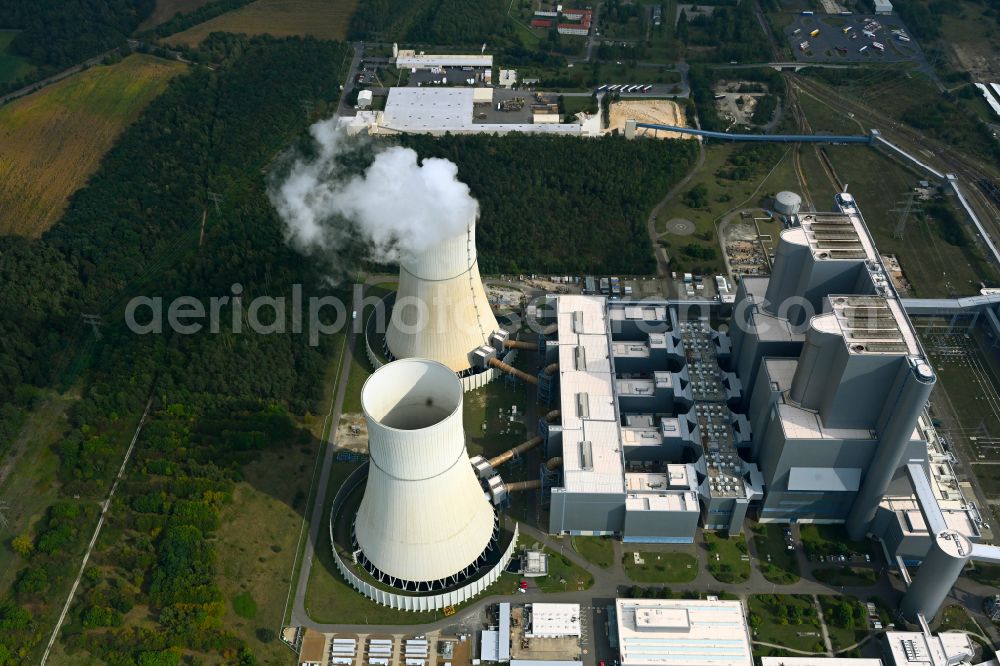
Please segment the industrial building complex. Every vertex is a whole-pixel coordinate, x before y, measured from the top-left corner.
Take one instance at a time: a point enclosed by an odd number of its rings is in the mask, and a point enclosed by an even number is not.
[[[579,293],[549,294],[536,310],[533,332],[493,314],[479,275],[473,219],[463,232],[400,264],[399,288],[365,324],[365,345],[375,370],[361,391],[371,459],[340,488],[330,519],[331,542],[338,524],[351,523],[351,548],[333,548],[338,569],[355,589],[384,605],[407,610],[445,609],[485,591],[514,560],[518,529],[503,531],[503,513],[514,492],[533,491],[552,535],[602,535],[637,544],[694,543],[699,528],[738,536],[748,516],[761,523],[842,523],[850,539],[874,538],[907,585],[898,611],[920,631],[886,633],[883,660],[798,658],[782,666],[847,666],[972,664],[974,652],[964,634],[933,634],[928,627],[968,561],[1000,563],[1000,549],[981,543],[984,520],[966,499],[925,407],[937,378],[880,258],[856,201],[841,193],[832,212],[803,212],[795,194],[781,193],[787,223],[778,240],[771,277],[743,276],[734,298],[633,301]],[[607,612],[607,631],[623,666],[752,666],[752,642],[743,601],[703,599],[617,599]],[[526,666],[579,663],[576,648],[586,632],[578,604],[499,604],[494,624],[480,636],[481,660]],[[533,385],[542,408],[535,433],[524,443],[492,458],[467,454],[462,421],[463,393],[500,378]],[[508,464],[534,448],[543,452],[536,478],[508,480]],[[520,565],[527,576],[549,571],[545,555],[535,550]],[[512,366],[519,349],[538,355],[535,373]],[[388,317],[384,335],[378,332],[377,317]],[[359,505],[348,501],[364,487]]]

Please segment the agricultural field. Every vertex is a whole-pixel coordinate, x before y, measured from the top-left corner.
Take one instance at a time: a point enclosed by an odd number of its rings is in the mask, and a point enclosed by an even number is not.
[[[357,0],[258,0],[236,10],[211,19],[165,39],[167,44],[196,46],[211,33],[217,31],[252,34],[269,34],[276,37],[307,35],[322,39],[345,40],[349,21],[357,6]]]
[[[152,14],[143,21],[138,27],[137,32],[143,32],[149,30],[170,19],[177,13],[188,13],[195,10],[211,1],[212,0],[157,0]]]
[[[35,67],[22,58],[9,52],[9,46],[18,31],[8,30],[0,30],[0,86],[17,80],[29,74],[34,70]]]
[[[148,56],[135,54],[114,65],[95,67],[0,108],[0,145],[5,146],[0,156],[0,210],[5,212],[0,219],[0,232],[36,236],[42,233],[60,217],[73,193],[85,184],[124,129],[135,120],[149,103],[164,90],[170,78],[185,70],[185,65]]]

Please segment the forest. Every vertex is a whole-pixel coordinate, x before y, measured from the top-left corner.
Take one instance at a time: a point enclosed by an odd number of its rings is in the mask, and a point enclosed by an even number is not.
[[[481,135],[434,137],[407,134],[401,141],[424,157],[445,157],[458,164],[460,179],[467,183],[480,204],[481,214],[477,237],[480,265],[483,273],[608,273],[645,274],[656,269],[646,229],[646,217],[659,198],[692,167],[698,151],[695,141],[627,141],[613,137],[583,141],[570,137],[513,134],[503,137]]]
[[[10,44],[12,52],[25,58],[37,67],[31,80],[39,80],[54,73],[124,44],[126,39],[153,10],[156,0],[33,0],[29,3],[22,0],[0,0],[0,28],[20,30]],[[11,90],[30,81],[15,81],[8,86]]]
[[[348,32],[349,40],[363,40],[402,41],[453,46],[477,44],[485,42],[495,43],[513,32],[513,26],[506,19],[507,4],[501,0],[484,0],[473,4],[462,0],[362,0],[352,17]]]
[[[175,80],[122,137],[87,187],[75,195],[65,216],[39,241],[2,238],[10,252],[0,252],[0,275],[9,276],[0,321],[7,332],[2,349],[4,403],[29,408],[35,386],[79,384],[82,395],[70,414],[70,428],[59,443],[61,494],[80,501],[50,506],[42,521],[10,542],[23,561],[12,590],[0,600],[0,655],[36,655],[92,528],[97,507],[116,471],[143,406],[151,398],[153,409],[106,528],[117,536],[97,551],[63,633],[68,651],[86,650],[108,663],[170,663],[181,649],[216,653],[229,663],[255,664],[251,648],[222,628],[211,535],[242,465],[255,458],[263,447],[291,446],[311,436],[295,424],[318,400],[332,339],[311,348],[302,334],[235,335],[223,325],[221,334],[140,336],[126,330],[121,313],[125,300],[137,294],[206,296],[228,293],[232,284],[241,283],[245,296],[289,293],[293,284],[302,284],[306,296],[329,291],[321,274],[284,244],[282,228],[265,195],[262,171],[310,122],[290,100],[314,99],[318,113],[337,97],[343,73],[328,65],[342,62],[345,45],[303,39],[227,38],[212,49],[230,54],[214,72],[201,67]],[[139,604],[150,607],[155,626],[143,629],[123,625],[122,616]],[[103,324],[100,342],[79,321],[80,311],[101,313]],[[206,207],[208,191],[222,194],[220,213]],[[204,237],[199,233],[203,210],[207,213]]]

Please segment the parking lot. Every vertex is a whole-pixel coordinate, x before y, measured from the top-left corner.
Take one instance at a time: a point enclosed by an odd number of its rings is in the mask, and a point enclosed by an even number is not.
[[[878,16],[853,14],[848,16],[832,15],[820,15],[806,16],[799,14],[785,30],[786,37],[796,60],[805,62],[842,63],[874,62],[883,63],[913,62],[924,65],[924,56],[919,46],[904,24],[896,15]],[[884,50],[879,52],[874,43],[883,44]],[[811,34],[818,30],[818,35]]]

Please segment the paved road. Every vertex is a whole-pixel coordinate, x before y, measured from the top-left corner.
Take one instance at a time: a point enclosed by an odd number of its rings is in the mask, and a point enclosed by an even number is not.
[[[337,432],[341,417],[348,379],[353,362],[353,353],[355,342],[355,326],[351,326],[342,351],[337,382],[336,396],[329,417],[329,432],[321,465],[320,478],[309,520],[309,530],[292,604],[291,625],[311,626],[312,624],[305,606],[305,598],[312,566],[314,561],[316,545],[319,541],[319,530],[326,522],[324,513],[331,468],[334,457]]]

